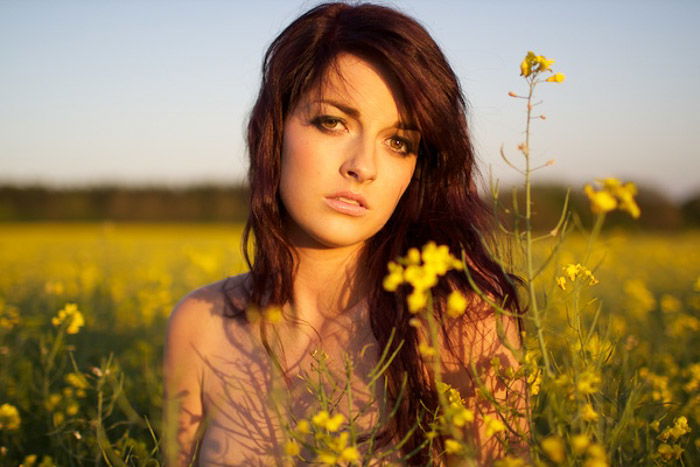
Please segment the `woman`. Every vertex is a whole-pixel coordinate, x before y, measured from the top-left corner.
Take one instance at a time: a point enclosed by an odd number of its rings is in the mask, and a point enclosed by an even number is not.
[[[519,346],[518,318],[499,318],[469,284],[468,275],[483,295],[516,313],[519,309],[512,280],[488,254],[485,244],[490,218],[476,191],[474,157],[467,127],[464,102],[456,76],[432,38],[416,21],[392,9],[370,4],[320,4],[297,19],[274,40],[265,56],[261,89],[248,125],[250,214],[243,238],[250,272],[203,287],[189,294],[176,306],[169,323],[165,357],[166,399],[175,407],[167,417],[178,447],[172,458],[185,465],[195,454],[204,465],[269,465],[284,458],[282,424],[308,416],[315,403],[300,376],[319,366],[317,349],[324,351],[330,374],[344,375],[343,358],[349,356],[354,365],[349,374],[354,406],[337,408],[348,420],[358,412],[357,427],[366,433],[381,425],[375,444],[386,449],[407,438],[395,458],[417,466],[445,460],[443,437],[425,441],[439,399],[426,357],[419,352],[421,331],[405,302],[411,286],[402,286],[394,294],[382,288],[387,263],[431,241],[448,246],[453,255],[466,258],[467,271],[449,271],[434,289],[434,312],[441,325],[443,379],[456,388],[477,416],[466,435],[475,442],[477,461],[487,464],[504,453],[503,445],[485,423],[497,414],[493,403],[476,396],[477,380],[487,385],[496,399],[518,409],[524,408],[524,391],[504,386],[492,366],[495,357],[502,366],[518,366],[508,348]],[[446,319],[446,298],[455,289],[470,299],[467,312],[458,319]],[[370,384],[368,376],[386,346],[397,352],[383,377],[383,384]],[[288,404],[274,408],[269,402],[279,370]],[[510,341],[501,343],[496,329]]]

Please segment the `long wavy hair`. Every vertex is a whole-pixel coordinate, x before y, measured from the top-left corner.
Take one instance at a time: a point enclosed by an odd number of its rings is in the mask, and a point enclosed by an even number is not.
[[[466,105],[458,80],[442,52],[426,30],[413,19],[391,8],[372,4],[325,3],[315,7],[296,19],[272,42],[264,57],[261,88],[249,120],[247,138],[250,161],[248,180],[250,188],[250,213],[243,235],[244,254],[250,268],[250,303],[260,307],[292,303],[295,257],[284,227],[285,210],[279,192],[284,120],[302,97],[321,83],[340,53],[349,53],[380,66],[394,89],[400,109],[421,132],[421,140],[414,176],[391,218],[375,236],[368,240],[359,264],[365,277],[374,285],[367,297],[371,327],[380,349],[401,343],[398,354],[385,374],[388,402],[400,407],[384,432],[384,442],[410,436],[402,448],[404,454],[413,453],[409,463],[427,464],[443,444],[439,437],[432,451],[425,445],[421,430],[409,431],[418,424],[426,428],[439,404],[434,382],[419,353],[417,330],[408,324],[411,317],[405,302],[406,290],[388,294],[381,286],[388,262],[404,254],[411,247],[420,247],[430,240],[448,246],[453,254],[466,256],[470,275],[479,288],[509,309],[520,311],[515,285],[518,279],[505,272],[489,254],[487,248],[493,217],[477,193],[475,158],[466,120]],[[435,312],[440,319],[445,311],[447,293],[456,288],[467,294],[474,294],[464,273],[453,273],[434,292]],[[473,318],[477,310],[468,310],[463,319]],[[449,330],[443,325],[444,334],[449,337]]]

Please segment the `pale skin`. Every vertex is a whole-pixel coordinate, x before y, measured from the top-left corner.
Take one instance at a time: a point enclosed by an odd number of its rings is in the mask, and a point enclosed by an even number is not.
[[[343,54],[337,58],[337,73],[330,73],[324,87],[306,95],[285,120],[280,196],[289,214],[286,231],[295,248],[298,267],[293,286],[293,304],[284,305],[284,321],[275,325],[271,345],[286,372],[292,402],[288,414],[301,417],[313,402],[297,375],[310,369],[313,349],[321,349],[327,354],[333,371],[341,374],[344,354],[353,359],[356,367],[352,379],[356,410],[366,408],[377,394],[367,389],[367,374],[374,364],[378,350],[368,325],[368,310],[363,298],[368,288],[356,263],[366,241],[386,223],[412,178],[421,134],[402,123],[392,90],[378,69],[358,57]],[[281,436],[278,417],[268,402],[274,370],[263,346],[258,325],[239,319],[224,318],[224,287],[239,309],[247,309],[246,294],[248,278],[246,274],[205,286],[185,296],[175,308],[168,324],[164,364],[166,400],[176,408],[165,418],[177,443],[167,451],[169,465],[188,465],[199,442],[199,465],[273,465],[282,459]],[[493,315],[466,327],[456,346],[465,359],[482,365],[496,355],[507,365],[517,365],[496,335]],[[464,368],[448,362],[446,379],[466,394],[474,391]],[[480,461],[487,464],[498,454],[498,444],[488,440],[478,419],[474,435],[481,443]],[[367,430],[381,418],[381,409],[370,410],[357,423]],[[512,342],[517,342],[517,328],[507,319],[505,329]],[[360,202],[337,193],[361,195]],[[350,216],[359,203],[365,208]]]

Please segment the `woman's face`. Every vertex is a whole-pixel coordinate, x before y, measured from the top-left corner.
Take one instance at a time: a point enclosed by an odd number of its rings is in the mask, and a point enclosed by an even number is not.
[[[280,189],[281,198],[290,218],[288,233],[293,243],[298,246],[339,248],[360,245],[379,231],[389,219],[410,182],[415,168],[420,136],[417,130],[408,129],[401,121],[398,108],[389,86],[373,65],[353,55],[343,54],[337,57],[337,67],[331,67],[322,87],[307,94],[286,118],[284,128]]]

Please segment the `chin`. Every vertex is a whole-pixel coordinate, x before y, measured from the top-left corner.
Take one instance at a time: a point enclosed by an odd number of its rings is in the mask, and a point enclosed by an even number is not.
[[[329,229],[307,230],[302,234],[307,240],[300,239],[299,246],[306,246],[330,249],[337,248],[349,248],[355,246],[361,247],[377,232],[369,231],[361,232],[345,227],[346,228]]]
[[[333,236],[313,236],[312,238],[319,247],[328,249],[343,248],[347,248],[355,246],[362,247],[370,237],[362,237],[347,235],[335,235]]]

